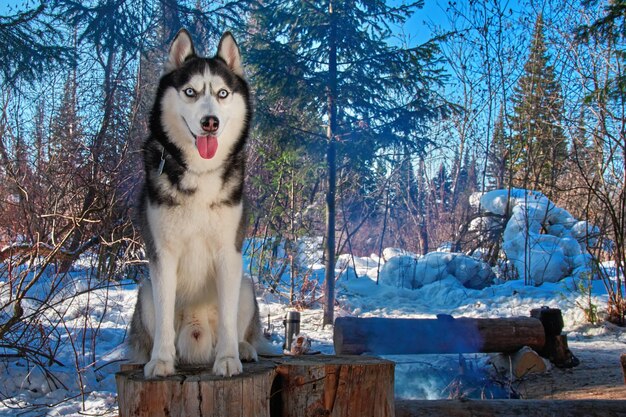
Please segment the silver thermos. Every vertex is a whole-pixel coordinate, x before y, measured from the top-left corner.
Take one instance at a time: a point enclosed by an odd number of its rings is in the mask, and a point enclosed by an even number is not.
[[[291,311],[286,314],[283,323],[285,327],[285,341],[283,347],[284,350],[290,351],[295,336],[300,333],[300,313],[296,311]]]

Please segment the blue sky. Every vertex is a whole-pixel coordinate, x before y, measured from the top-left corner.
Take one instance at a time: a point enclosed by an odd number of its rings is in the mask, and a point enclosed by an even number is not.
[[[433,37],[429,27],[433,25],[433,24],[445,27],[448,23],[445,10],[449,1],[441,1],[425,0],[423,8],[416,11],[412,17],[406,22],[404,29],[409,35],[416,37],[416,40],[422,43]],[[394,0],[391,4],[396,3]]]

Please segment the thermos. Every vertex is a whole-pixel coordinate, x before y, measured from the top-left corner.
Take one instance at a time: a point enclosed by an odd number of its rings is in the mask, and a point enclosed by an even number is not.
[[[283,323],[285,327],[285,341],[283,347],[284,350],[290,351],[295,336],[300,333],[300,313],[296,311],[289,311],[285,316]]]

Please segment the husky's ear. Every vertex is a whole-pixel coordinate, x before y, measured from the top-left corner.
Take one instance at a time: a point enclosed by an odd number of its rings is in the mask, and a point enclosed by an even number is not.
[[[169,58],[165,68],[166,72],[169,72],[181,67],[185,60],[190,57],[196,55],[191,37],[188,31],[182,28],[177,34],[171,44],[169,51]]]
[[[237,44],[233,36],[230,32],[225,32],[219,42],[217,56],[224,60],[230,69],[236,74],[243,77],[243,70],[241,60],[240,52]]]

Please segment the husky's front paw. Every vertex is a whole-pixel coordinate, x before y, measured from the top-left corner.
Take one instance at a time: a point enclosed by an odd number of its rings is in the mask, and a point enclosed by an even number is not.
[[[144,374],[146,378],[164,377],[171,375],[175,373],[174,362],[156,359],[153,359],[146,364],[144,368]]]
[[[218,357],[215,361],[213,368],[213,373],[220,376],[230,377],[242,373],[242,363],[238,358],[229,356],[223,357]]]
[[[251,362],[254,361],[254,362],[258,361],[258,357],[256,349],[249,343],[245,341],[239,341],[239,357],[241,361]]]

